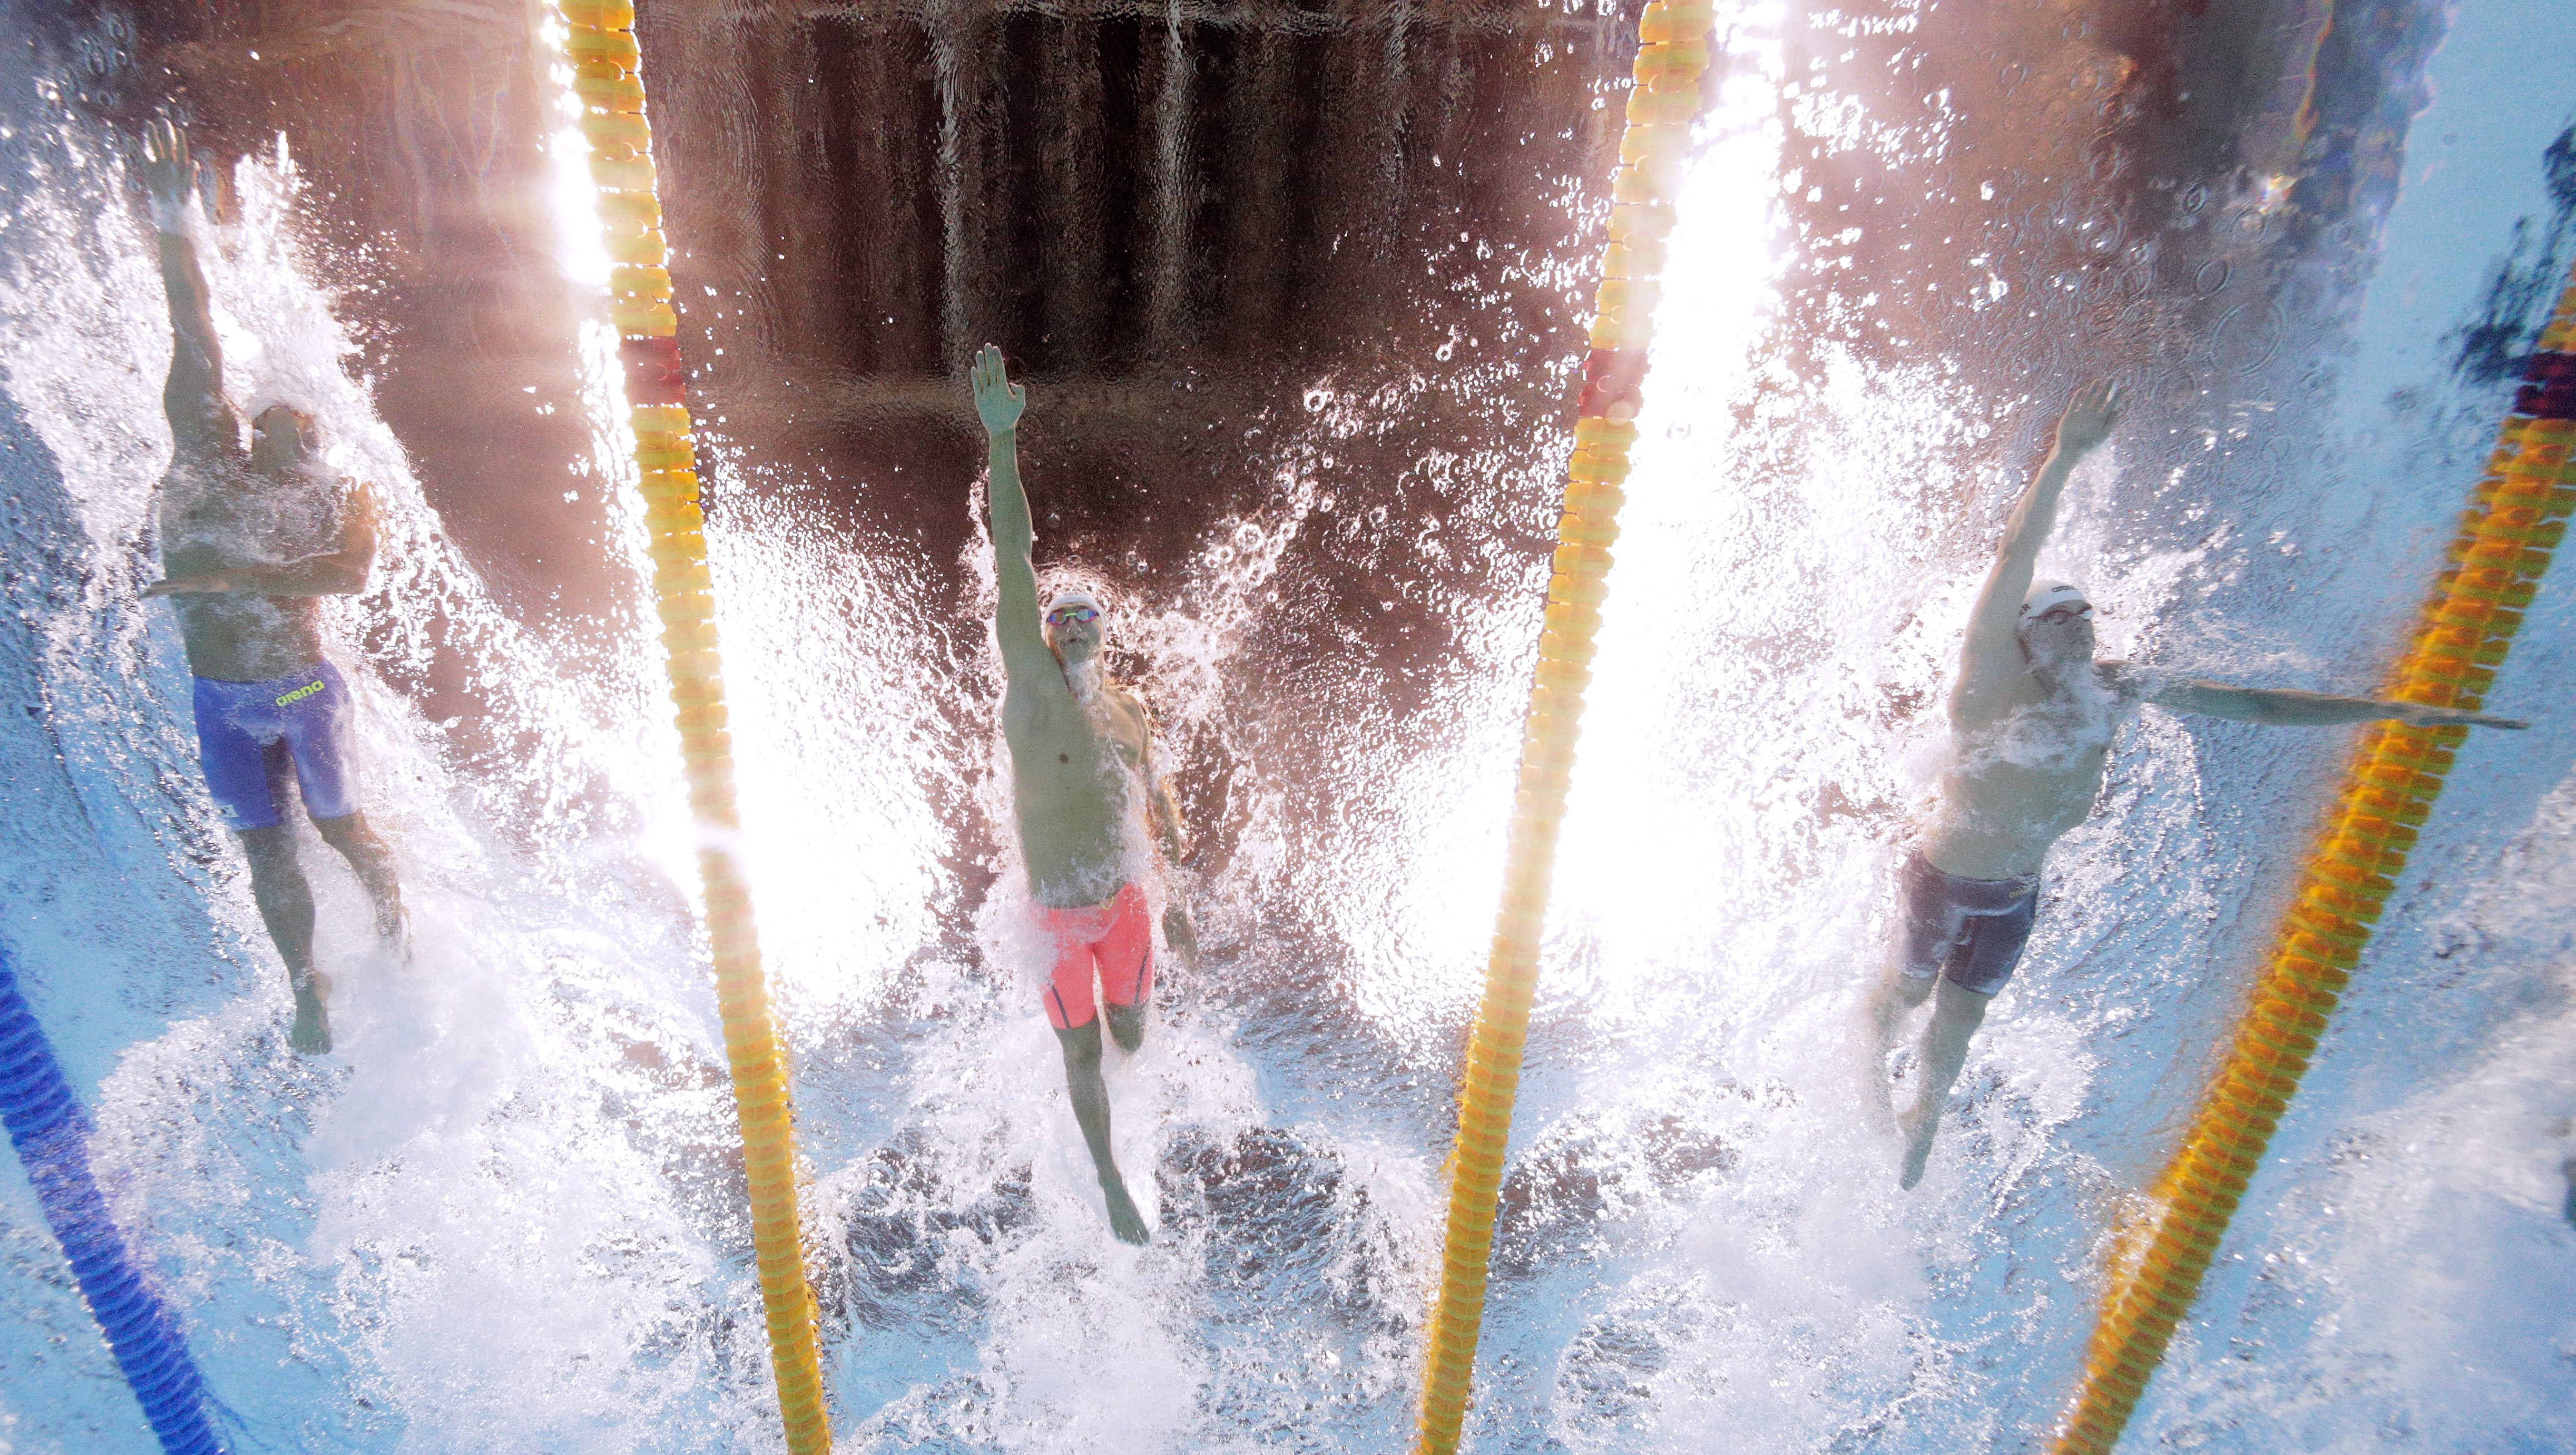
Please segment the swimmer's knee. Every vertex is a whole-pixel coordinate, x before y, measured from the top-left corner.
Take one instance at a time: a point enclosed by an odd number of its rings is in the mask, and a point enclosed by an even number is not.
[[[311,823],[325,842],[345,856],[382,856],[384,844],[360,811],[354,811],[332,818],[312,818]]]
[[[1132,1053],[1139,1049],[1144,1035],[1146,1012],[1145,1007],[1111,1005],[1105,1010],[1110,1036],[1122,1050]]]
[[[297,858],[291,833],[284,824],[238,831],[238,836],[255,879],[295,870]]]
[[[1946,977],[1939,978],[1936,1014],[1952,1021],[1974,1027],[1981,1024],[1994,995],[1971,991]]]
[[[1057,1029],[1056,1033],[1060,1042],[1065,1063],[1069,1071],[1097,1070],[1102,1058],[1101,1022],[1097,1017],[1081,1026]]]

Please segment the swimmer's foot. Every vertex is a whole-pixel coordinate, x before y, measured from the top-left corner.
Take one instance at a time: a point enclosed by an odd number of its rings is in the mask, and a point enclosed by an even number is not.
[[[1122,1179],[1113,1173],[1103,1177],[1102,1186],[1114,1235],[1123,1243],[1139,1246],[1149,1244],[1149,1232]]]
[[[1900,1174],[1900,1188],[1906,1190],[1912,1190],[1923,1178],[1938,1126],[1938,1111],[1926,1114],[1908,1113],[1899,1119],[1899,1128],[1906,1136],[1906,1147]]]
[[[320,992],[310,981],[295,988],[296,1011],[290,1034],[290,1043],[296,1052],[306,1055],[328,1054],[332,1048],[332,1038],[327,1015]]]
[[[412,945],[408,915],[397,896],[377,900],[374,906],[374,934],[380,948],[390,953],[401,963],[408,964],[412,958]]]
[[[1864,1062],[1860,1070],[1859,1094],[1863,1118],[1869,1130],[1882,1135],[1894,1133],[1898,1128],[1898,1118],[1894,1103],[1895,1079],[1882,1057],[1873,1057]]]

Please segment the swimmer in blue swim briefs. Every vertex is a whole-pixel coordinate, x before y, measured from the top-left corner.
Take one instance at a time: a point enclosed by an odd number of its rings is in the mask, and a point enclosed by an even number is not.
[[[2035,923],[2045,854],[2058,838],[2087,817],[2103,783],[2109,748],[2121,720],[2140,703],[2264,725],[2321,726],[2387,719],[2418,725],[2526,726],[2519,722],[2422,704],[2231,686],[2188,679],[2121,661],[2096,661],[2091,605],[2079,586],[2035,578],[2035,558],[2052,527],[2059,498],[2075,464],[2110,435],[2120,403],[2116,389],[2097,383],[2077,391],[2058,425],[2055,446],[2008,522],[2003,542],[1973,610],[1949,707],[1954,748],[1933,815],[1899,873],[1900,929],[1889,969],[1866,998],[1872,1087],[1906,1140],[1900,1185],[1911,1189],[1922,1176],[1945,1103],[1989,1002],[2011,978]],[[1903,1016],[1930,998],[1935,1007],[1922,1041],[1920,1095],[1902,1115],[1888,1102],[1887,1059]]]
[[[377,936],[398,944],[403,934],[402,907],[390,853],[360,812],[352,756],[350,699],[344,682],[322,655],[318,598],[363,590],[377,543],[369,494],[323,470],[313,418],[283,403],[269,404],[252,419],[250,449],[241,448],[238,416],[224,394],[220,346],[186,214],[194,175],[184,135],[166,122],[146,131],[141,161],[176,338],[164,399],[175,447],[159,493],[159,543],[166,578],[140,592],[173,603],[193,677],[193,703],[204,775],[223,817],[245,847],[257,909],[288,971],[296,1005],[291,1041],[300,1053],[326,1053],[332,1044],[325,1005],[329,982],[312,964],[314,903],[278,799],[290,776],[320,837],[347,860],[371,900]]]

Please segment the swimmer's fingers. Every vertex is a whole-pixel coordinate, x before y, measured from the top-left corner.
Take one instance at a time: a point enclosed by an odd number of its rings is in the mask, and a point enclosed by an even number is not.
[[[978,413],[989,434],[997,436],[1014,427],[1025,406],[1026,389],[1010,381],[1005,360],[997,346],[988,343],[978,353],[969,372]]]
[[[147,185],[152,191],[164,195],[174,195],[184,190],[189,174],[189,153],[185,134],[167,119],[156,119],[147,123],[142,134],[143,173]]]
[[[2106,439],[2117,418],[2119,394],[2115,386],[2108,380],[2095,380],[2077,388],[2070,397],[2057,431],[2058,448],[2071,452],[2087,451]]]
[[[996,345],[988,343],[979,350],[972,372],[973,387],[979,396],[1005,395],[1011,392],[1006,363],[1001,352]]]
[[[228,578],[219,572],[195,576],[167,578],[144,587],[137,595],[145,599],[181,594],[209,594],[229,591],[233,588]]]
[[[2530,725],[2528,721],[2481,714],[2459,709],[2412,703],[2396,704],[2405,710],[2394,715],[2400,721],[2415,727],[2475,726],[2509,730],[2526,730]]]

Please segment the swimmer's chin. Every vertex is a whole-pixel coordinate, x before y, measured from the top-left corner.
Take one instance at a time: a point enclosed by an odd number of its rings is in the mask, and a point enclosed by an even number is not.
[[[1077,699],[1086,702],[1095,701],[1099,696],[1105,681],[1105,674],[1100,660],[1095,656],[1065,663],[1063,669],[1067,684]]]

